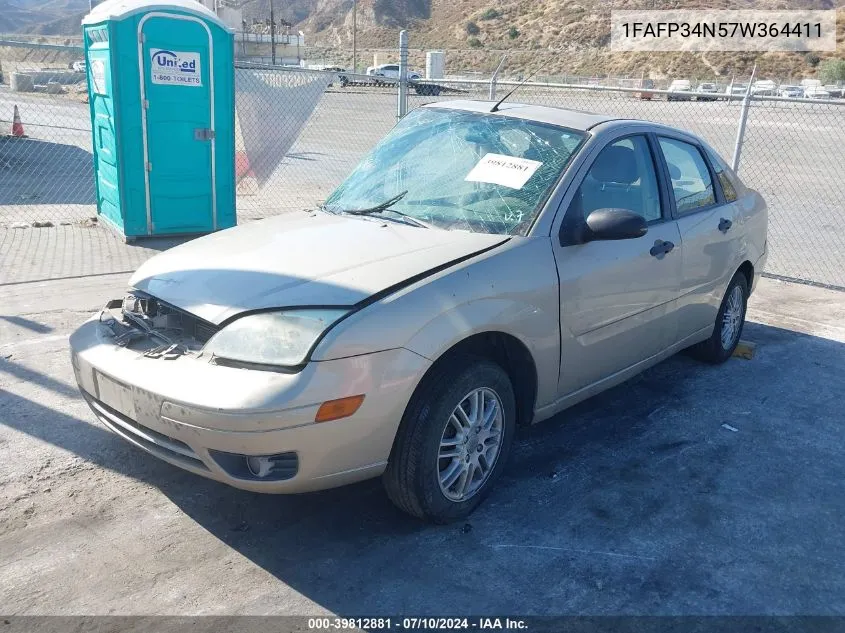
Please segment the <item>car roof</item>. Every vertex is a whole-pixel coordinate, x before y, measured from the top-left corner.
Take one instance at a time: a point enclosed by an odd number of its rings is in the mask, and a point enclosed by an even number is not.
[[[645,129],[655,133],[667,132],[674,135],[703,142],[700,137],[689,131],[653,121],[605,115],[557,107],[516,103],[503,103],[495,113],[489,113],[495,102],[487,101],[456,100],[452,101],[430,103],[421,107],[460,110],[516,118],[559,126],[581,131],[591,131],[597,128],[594,133],[602,134],[609,133],[634,126],[639,130]]]
[[[506,102],[500,105],[497,111],[492,114],[561,126],[576,130],[587,131],[603,123],[621,119],[618,117],[556,107]],[[430,108],[442,108],[482,113],[489,113],[496,101],[455,100],[451,101],[430,103],[423,106]]]

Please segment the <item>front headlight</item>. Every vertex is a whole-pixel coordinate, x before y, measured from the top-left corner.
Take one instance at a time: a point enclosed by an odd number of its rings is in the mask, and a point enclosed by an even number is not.
[[[303,309],[252,314],[237,319],[214,335],[204,347],[204,351],[228,360],[259,364],[292,367],[303,363],[315,342],[328,328],[347,313],[347,309]]]

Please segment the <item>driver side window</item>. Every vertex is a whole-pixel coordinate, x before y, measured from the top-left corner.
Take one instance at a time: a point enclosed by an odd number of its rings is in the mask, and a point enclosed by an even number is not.
[[[620,208],[632,211],[640,215],[648,222],[660,221],[662,214],[659,190],[651,151],[646,136],[630,136],[614,142],[603,149],[593,163],[570,204],[570,212],[579,214],[585,218],[595,210],[606,208]]]

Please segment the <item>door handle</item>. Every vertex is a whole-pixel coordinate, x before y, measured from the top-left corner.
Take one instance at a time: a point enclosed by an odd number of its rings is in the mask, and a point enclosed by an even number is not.
[[[718,227],[719,231],[726,233],[732,226],[732,221],[725,218],[721,218]]]
[[[654,246],[650,250],[650,254],[655,257],[660,258],[667,253],[674,249],[674,243],[668,241],[656,240]]]

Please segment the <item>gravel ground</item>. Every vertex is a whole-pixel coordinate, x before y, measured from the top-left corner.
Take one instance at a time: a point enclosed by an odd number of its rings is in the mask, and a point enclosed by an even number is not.
[[[746,337],[758,344],[754,360],[733,359],[721,367],[702,366],[683,354],[522,434],[498,489],[466,523],[436,528],[411,519],[391,507],[377,480],[323,493],[283,497],[249,494],[182,472],[131,446],[96,424],[74,387],[67,349],[67,334],[106,298],[123,291],[125,274],[0,286],[0,612],[11,615],[64,614],[300,614],[674,614],[845,614],[845,450],[841,404],[845,396],[845,294],[764,279],[753,300]]]

